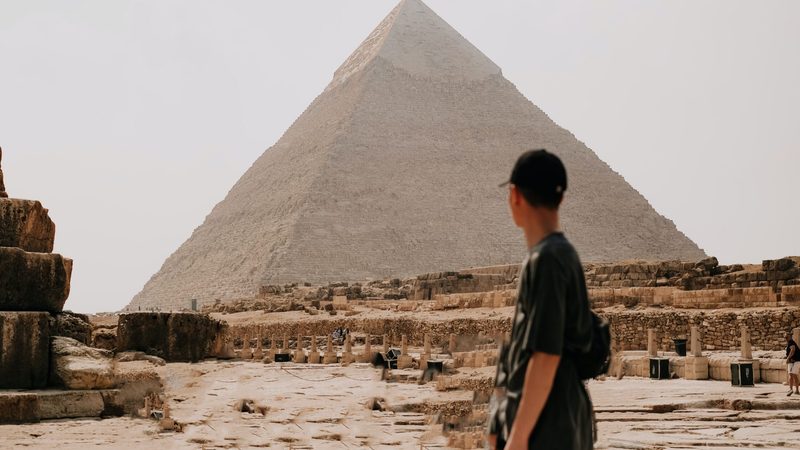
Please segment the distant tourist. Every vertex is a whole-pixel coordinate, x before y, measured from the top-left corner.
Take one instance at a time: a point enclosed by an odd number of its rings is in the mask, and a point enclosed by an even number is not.
[[[502,449],[582,450],[594,448],[592,405],[583,381],[582,361],[574,356],[587,354],[592,349],[593,323],[582,265],[574,248],[559,230],[559,210],[567,185],[567,174],[564,166],[558,157],[544,150],[525,152],[515,164],[508,184],[510,209],[514,222],[524,233],[528,249],[520,277],[519,291],[510,343],[501,353],[496,382],[497,387],[490,424],[489,440],[493,448]]]
[[[790,332],[787,336],[786,356],[788,377],[789,389],[787,396],[790,396],[794,394],[800,394],[800,380],[799,376],[800,372],[800,349],[797,343],[793,340],[793,336]]]

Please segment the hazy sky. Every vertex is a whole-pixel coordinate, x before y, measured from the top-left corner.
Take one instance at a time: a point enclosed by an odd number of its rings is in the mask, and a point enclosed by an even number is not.
[[[336,69],[396,3],[382,0],[252,1],[0,1],[0,134],[7,188],[13,197],[41,199],[58,226],[56,251],[75,259],[72,294],[66,308],[86,312],[122,309],[265,149],[271,146],[324,87]],[[428,0],[428,4],[499,65],[525,95],[597,153],[699,245],[724,263],[750,262],[800,253],[800,1],[667,0],[615,1]]]

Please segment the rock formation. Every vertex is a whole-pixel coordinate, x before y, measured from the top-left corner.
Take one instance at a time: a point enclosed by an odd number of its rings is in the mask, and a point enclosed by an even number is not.
[[[0,198],[7,198],[8,196],[7,192],[5,190],[4,179],[2,169],[2,148],[0,148]]]
[[[562,157],[570,173],[570,184],[563,209],[563,227],[586,261],[702,259],[705,253],[652,208],[648,201],[571,133],[556,124],[503,77],[500,68],[419,0],[403,0],[335,73],[332,81],[271,149],[264,152],[192,235],[163,265],[131,303],[131,308],[166,307],[188,308],[192,298],[202,304],[254,295],[265,284],[376,279],[467,267],[519,262],[523,240],[507,215],[506,191],[496,186],[506,180],[518,155],[529,148],[546,148]]]

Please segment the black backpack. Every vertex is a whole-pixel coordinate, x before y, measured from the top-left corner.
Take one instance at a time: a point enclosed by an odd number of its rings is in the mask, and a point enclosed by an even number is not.
[[[610,347],[611,341],[609,322],[592,311],[591,313],[592,321],[592,340],[590,348],[587,352],[571,352],[573,362],[581,379],[585,380],[594,378],[603,375],[608,371],[611,360],[611,351]]]

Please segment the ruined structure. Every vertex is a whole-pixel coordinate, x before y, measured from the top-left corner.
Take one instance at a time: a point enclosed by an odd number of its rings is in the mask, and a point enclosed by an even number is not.
[[[187,308],[192,298],[201,304],[255,295],[263,285],[296,282],[320,282],[401,277],[446,269],[518,262],[521,237],[507,216],[506,191],[496,186],[506,179],[518,154],[530,148],[545,147],[563,158],[571,177],[563,212],[564,228],[586,261],[616,261],[630,258],[698,260],[705,254],[667,219],[657,213],[642,196],[589,149],[528,100],[502,74],[500,68],[419,0],[403,0],[335,73],[332,81],[271,149],[265,151],[180,248],[170,256],[131,303],[130,308]]]
[[[0,198],[7,198],[8,196],[7,192],[5,190],[4,178],[3,176],[2,167],[1,162],[2,164],[2,148],[0,148]]]

